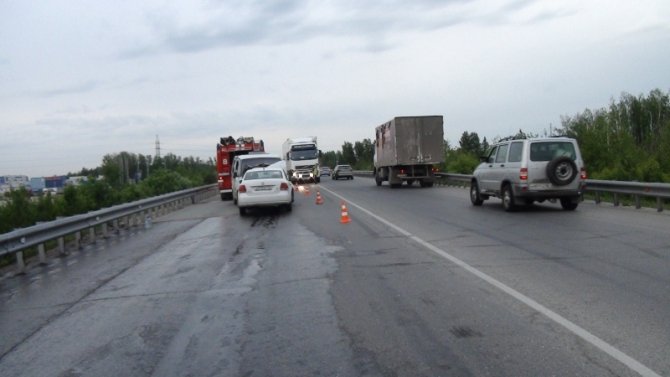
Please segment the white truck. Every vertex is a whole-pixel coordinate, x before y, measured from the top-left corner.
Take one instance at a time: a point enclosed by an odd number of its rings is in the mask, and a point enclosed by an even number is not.
[[[313,136],[311,137],[289,138],[282,144],[282,158],[286,163],[286,170],[290,179],[294,183],[307,183],[311,182],[318,183],[320,180],[319,175],[319,152],[317,144],[317,138]]]
[[[396,117],[376,128],[374,164],[375,170],[375,182],[380,187],[383,181],[388,181],[391,188],[396,188],[401,186],[404,181],[410,186],[417,180],[422,187],[432,187],[434,182],[434,172],[437,164],[444,163],[443,125],[443,116],[408,116],[406,117]]]

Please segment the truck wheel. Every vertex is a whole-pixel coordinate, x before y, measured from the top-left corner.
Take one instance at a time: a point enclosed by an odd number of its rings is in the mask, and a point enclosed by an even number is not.
[[[420,186],[426,188],[434,186],[432,181],[422,180],[420,182]]]
[[[414,180],[412,179],[408,180],[407,181],[407,186],[411,186],[414,182]]]
[[[375,175],[375,181],[377,186],[381,186],[382,184],[382,179],[377,175]]]

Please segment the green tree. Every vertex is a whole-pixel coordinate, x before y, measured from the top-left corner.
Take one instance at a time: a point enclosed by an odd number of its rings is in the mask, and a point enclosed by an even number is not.
[[[1,213],[4,218],[0,218],[0,226],[3,230],[3,233],[14,229],[33,225],[35,221],[36,215],[34,206],[30,202],[30,192],[24,188],[20,188],[18,189],[13,189],[5,195],[9,201]]]
[[[357,161],[353,146],[353,144],[349,142],[344,142],[342,148],[340,164],[344,164],[355,165]]]
[[[354,151],[356,158],[356,164],[355,168],[359,170],[371,170],[373,165],[374,145],[371,139],[367,138],[362,141],[358,141],[354,143]]]
[[[481,153],[481,145],[479,137],[477,133],[475,132],[470,133],[466,131],[462,135],[460,141],[459,139],[460,150],[465,153],[471,154],[477,156]]]
[[[337,163],[337,155],[335,151],[330,151],[323,153],[320,159],[320,165],[323,166],[333,167],[338,164]]]

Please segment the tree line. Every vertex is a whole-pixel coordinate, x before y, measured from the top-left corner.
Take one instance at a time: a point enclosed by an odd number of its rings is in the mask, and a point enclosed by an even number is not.
[[[6,194],[4,205],[0,205],[0,234],[19,228],[31,226],[39,222],[50,221],[62,216],[69,216],[189,188],[215,183],[217,178],[213,158],[206,162],[194,157],[182,158],[173,154],[156,158],[124,152],[105,155],[101,166],[94,169],[83,169],[79,172],[67,174],[70,176],[85,176],[89,179],[78,186],[66,185],[61,195],[43,194],[35,197],[25,188],[13,190]]]
[[[593,110],[587,109],[575,115],[561,117],[561,128],[544,132],[543,136],[569,136],[578,140],[590,177],[596,179],[653,182],[670,182],[670,94],[655,88],[647,95],[634,96],[624,92],[618,100],[612,99],[608,107]],[[41,221],[49,221],[61,216],[68,216],[179,190],[216,182],[215,161],[211,158],[207,161],[191,157],[182,158],[173,154],[155,158],[126,152],[104,155],[101,167],[68,174],[87,176],[89,181],[81,185],[64,187],[63,195],[44,195],[35,199],[24,189],[10,191],[0,207],[0,234]],[[445,162],[438,167],[445,172],[471,174],[490,145],[486,138],[481,139],[477,133],[465,131],[461,136],[456,147],[444,140]],[[321,166],[332,166],[347,163],[357,170],[373,170],[374,142],[367,137],[361,141],[344,143],[340,151],[328,151],[321,155]],[[520,138],[540,136],[520,130],[514,137]]]
[[[519,130],[516,134],[504,136],[520,139],[533,137],[566,136],[574,138],[578,141],[590,179],[654,182],[670,183],[670,93],[665,93],[658,89],[654,89],[647,95],[634,96],[624,92],[618,100],[612,99],[608,107],[593,110],[587,109],[575,115],[561,117],[561,126],[555,129],[545,130],[541,135]],[[487,154],[490,144],[485,137],[481,140],[477,132],[466,132],[461,135],[457,146],[453,146],[445,139],[444,144],[445,162],[439,166],[441,171],[454,173],[471,174],[480,162],[481,157]],[[353,143],[345,142],[340,151],[330,151],[323,154],[321,164],[331,166],[338,164],[348,164],[357,170],[373,170],[374,143],[369,139]],[[497,136],[492,143],[502,138]]]

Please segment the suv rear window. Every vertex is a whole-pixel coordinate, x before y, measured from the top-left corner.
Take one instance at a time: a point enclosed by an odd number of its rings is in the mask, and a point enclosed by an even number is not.
[[[249,159],[241,160],[241,173],[244,174],[248,170],[252,168],[261,166],[262,165],[267,166],[277,162],[280,160],[278,157],[260,157],[254,158]]]
[[[544,141],[540,142],[533,142],[530,146],[530,161],[550,161],[558,157],[566,156],[574,160],[576,159],[574,144],[568,141]]]

